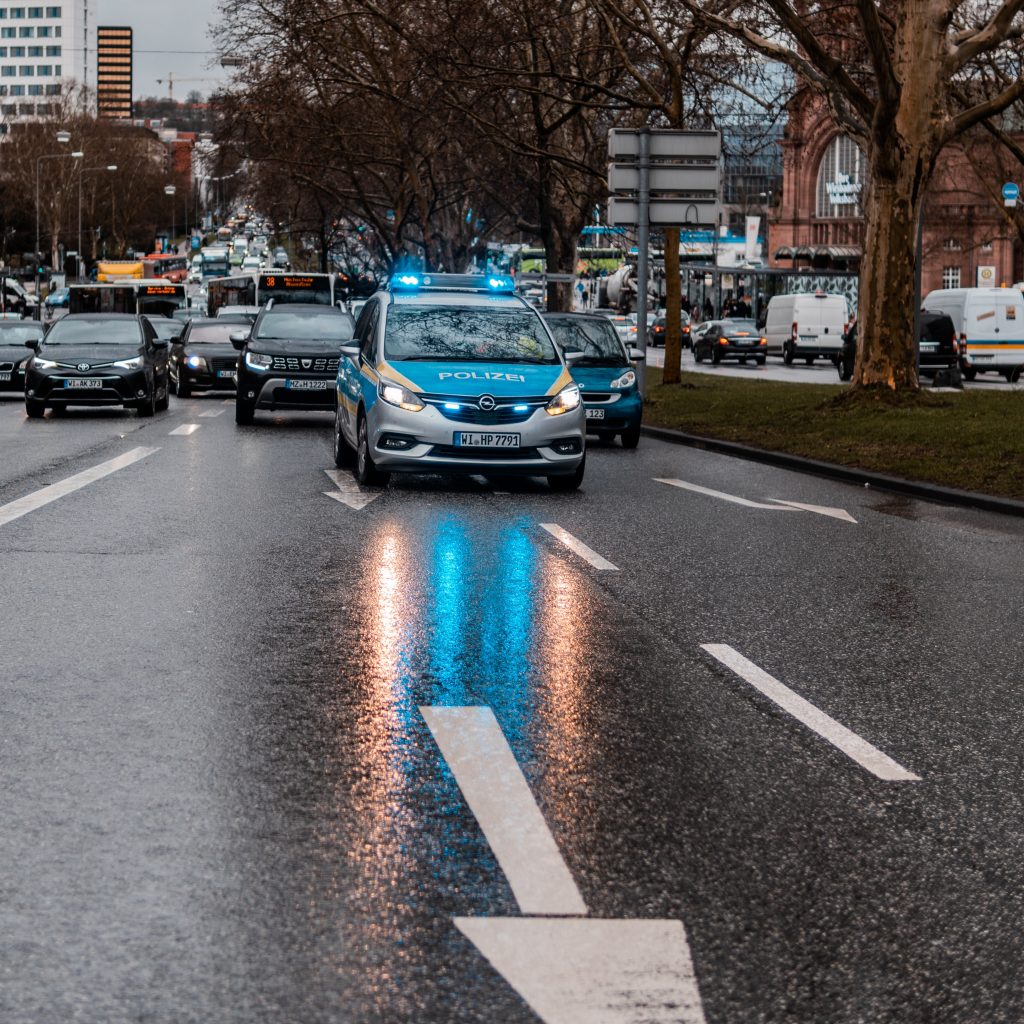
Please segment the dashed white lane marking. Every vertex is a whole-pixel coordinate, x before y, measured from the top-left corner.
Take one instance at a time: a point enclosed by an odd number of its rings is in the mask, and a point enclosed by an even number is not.
[[[599,570],[612,571],[618,571],[618,567],[604,558],[578,539],[556,524],[550,523],[541,523],[540,526],[568,548]]]
[[[776,499],[770,499],[784,506],[833,518],[854,524],[858,521],[844,509]]]
[[[223,414],[225,410],[223,409],[216,409],[214,410],[208,410],[200,413],[200,418],[210,418],[217,417]]]
[[[380,497],[383,492],[379,490],[372,491],[363,489],[354,479],[350,473],[337,469],[327,469],[323,471],[335,484],[338,490],[330,492],[322,492],[326,496],[343,504],[354,510],[358,511],[364,508]]]
[[[702,644],[702,649],[743,679],[797,720],[826,740],[879,779],[886,781],[921,781],[920,777],[906,769],[858,735],[836,721],[743,656],[730,646],[722,644]]]
[[[844,509],[771,498],[769,502],[759,502],[673,478],[655,478],[655,482],[659,482],[674,487],[750,508],[775,511],[802,511],[817,514],[847,522],[857,525],[857,521]]]
[[[0,527],[10,522],[135,463],[160,450],[156,448],[137,447],[121,455],[4,505],[0,507]]]
[[[184,424],[169,432],[169,436],[185,436],[190,435],[200,429],[200,424],[194,423],[190,423],[188,424]]]
[[[510,885],[521,911],[528,914],[585,915],[588,910],[490,707],[420,707],[421,712]]]

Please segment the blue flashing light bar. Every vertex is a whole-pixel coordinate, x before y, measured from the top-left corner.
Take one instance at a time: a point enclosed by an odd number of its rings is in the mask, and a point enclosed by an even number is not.
[[[510,277],[498,275],[426,273],[422,274],[400,273],[392,276],[389,283],[389,288],[394,291],[455,291],[500,294],[515,294],[515,281]]]

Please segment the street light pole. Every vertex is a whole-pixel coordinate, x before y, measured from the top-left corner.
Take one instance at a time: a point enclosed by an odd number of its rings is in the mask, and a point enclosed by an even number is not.
[[[172,184],[167,184],[164,189],[165,194],[171,198],[172,222],[172,227],[170,243],[173,247],[176,226],[175,221],[175,210],[174,197],[176,193],[176,186]],[[176,252],[176,247],[174,251]]]
[[[42,160],[65,158],[68,153],[42,155],[36,159],[35,192],[36,231],[35,235],[36,289],[36,318],[41,319],[42,308],[41,303],[41,277],[39,264],[41,257],[40,194],[40,168]],[[56,133],[57,142],[63,145],[69,144],[71,138],[71,133],[62,129]]]
[[[82,267],[82,181],[85,173],[103,171],[113,172],[117,170],[117,164],[104,165],[106,166],[87,168],[80,168],[79,172],[78,191],[78,245],[77,268],[77,278],[80,284],[83,280]]]

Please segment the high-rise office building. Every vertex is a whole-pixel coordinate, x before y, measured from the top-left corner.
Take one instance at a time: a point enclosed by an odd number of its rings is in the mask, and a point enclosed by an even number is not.
[[[127,119],[132,117],[133,73],[133,30],[129,27],[100,26],[97,30],[97,112],[100,117],[115,119]]]
[[[90,0],[64,0],[60,4],[29,5],[0,1],[0,116],[6,121],[45,115],[53,98],[60,95],[65,84],[73,81],[81,85],[88,82],[88,56],[91,52]]]

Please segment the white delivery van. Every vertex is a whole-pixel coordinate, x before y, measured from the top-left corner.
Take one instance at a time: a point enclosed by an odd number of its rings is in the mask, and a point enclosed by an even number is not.
[[[1024,294],[1016,288],[961,288],[933,290],[924,298],[923,307],[928,310],[948,314],[952,320],[961,346],[963,375],[968,380],[973,380],[978,372],[995,371],[1003,374],[1009,380],[1024,363]]]
[[[788,366],[794,359],[803,358],[809,366],[816,358],[823,357],[833,361],[838,357],[849,316],[846,297],[839,295],[830,295],[819,292],[775,296],[770,299],[767,310],[764,334],[767,340],[767,353],[781,355]]]

